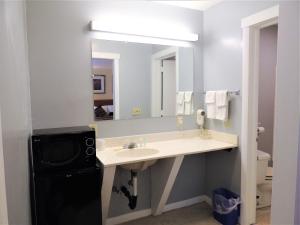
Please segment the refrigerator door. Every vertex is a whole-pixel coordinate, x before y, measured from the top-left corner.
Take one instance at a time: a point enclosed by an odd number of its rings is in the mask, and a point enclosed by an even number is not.
[[[35,177],[35,219],[36,225],[101,225],[101,189],[102,175],[100,169],[91,169],[82,171],[74,173],[66,173],[42,175]]]

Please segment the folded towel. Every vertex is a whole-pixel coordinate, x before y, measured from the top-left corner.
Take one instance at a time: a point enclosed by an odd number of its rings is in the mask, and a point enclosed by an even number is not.
[[[184,102],[185,96],[185,92],[177,92],[177,104],[183,104]]]
[[[216,108],[215,103],[209,103],[207,104],[206,105],[206,110],[207,118],[210,119],[215,119],[216,117]]]
[[[216,99],[216,92],[214,91],[207,91],[205,97],[206,109],[207,113],[206,111],[207,117],[209,119],[215,119],[216,115],[216,103],[215,105]]]
[[[216,107],[216,115],[215,119],[221,120],[223,121],[227,121],[228,119],[228,106],[222,106],[220,107]]]
[[[215,103],[216,99],[216,92],[214,91],[207,91],[205,97],[205,103]]]
[[[178,92],[176,98],[176,115],[183,115],[185,111],[184,110],[185,106],[184,101],[185,93],[183,92]]]
[[[186,93],[185,91],[185,96],[184,100],[185,102],[184,106],[185,104],[184,109],[185,113],[183,114],[188,115],[192,115],[193,113],[193,92],[191,91],[187,91]]]
[[[228,119],[228,101],[229,103],[228,91],[226,90],[216,91],[216,119],[224,121],[227,121]]]
[[[190,102],[192,99],[193,92],[191,91],[186,91],[184,94],[184,101],[186,102]]]
[[[226,106],[228,105],[229,98],[228,91],[226,90],[219,90],[221,91],[216,91],[216,105],[217,107]]]

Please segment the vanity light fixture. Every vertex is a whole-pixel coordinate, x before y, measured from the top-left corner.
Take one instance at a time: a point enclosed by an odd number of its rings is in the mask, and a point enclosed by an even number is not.
[[[98,21],[91,21],[90,27],[92,31],[98,31],[98,36],[97,33],[95,38],[107,40],[126,41],[131,42],[146,43],[167,45],[186,46],[190,46],[189,42],[193,42],[198,40],[198,34],[190,33],[177,32],[173,32],[167,29],[156,29],[158,30],[149,29],[143,30],[139,29],[129,28],[118,26],[109,26]]]

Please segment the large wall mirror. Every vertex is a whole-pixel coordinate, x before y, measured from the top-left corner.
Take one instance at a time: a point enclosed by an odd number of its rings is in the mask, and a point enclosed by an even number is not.
[[[172,116],[181,115],[189,115],[193,114],[193,101],[194,59],[192,47],[179,47],[148,44],[121,42],[96,39],[92,41],[92,69],[94,105],[94,110],[95,120],[110,120],[129,119]],[[187,104],[184,108],[185,100]]]

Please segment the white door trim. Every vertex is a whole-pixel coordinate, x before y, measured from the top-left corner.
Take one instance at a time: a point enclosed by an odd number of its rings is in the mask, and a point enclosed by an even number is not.
[[[254,26],[265,27],[274,24],[276,24],[279,14],[279,5],[275,5],[277,6],[272,7],[254,14],[242,19],[242,28],[244,28]],[[267,23],[270,22],[271,24]]]
[[[151,64],[152,62],[151,69],[151,113],[152,117],[157,117],[162,115],[161,108],[161,99],[157,96],[161,96],[161,81],[160,77],[157,77],[158,73],[157,72],[157,60],[162,60],[170,57],[171,56],[175,56],[176,60],[175,59],[176,69],[176,92],[178,92],[179,88],[179,48],[177,47],[171,47],[160,51],[156,53],[151,56]]]
[[[241,143],[241,196],[242,200],[241,217],[241,225],[247,225],[254,224],[256,219],[256,170],[257,158],[256,154],[257,146],[256,140],[257,134],[258,110],[258,84],[259,62],[259,39],[260,29],[267,26],[278,23],[279,11],[279,6],[277,6],[267,9],[245,18],[242,20],[243,38],[243,59],[242,106],[242,120]]]
[[[110,59],[113,60],[114,64],[114,69],[113,76],[114,74],[113,81],[113,86],[114,94],[113,92],[114,100],[113,98],[114,104],[114,120],[116,120],[120,119],[120,101],[119,88],[120,84],[119,77],[119,66],[120,54],[116,53],[106,52],[92,52],[92,58],[106,59]]]

